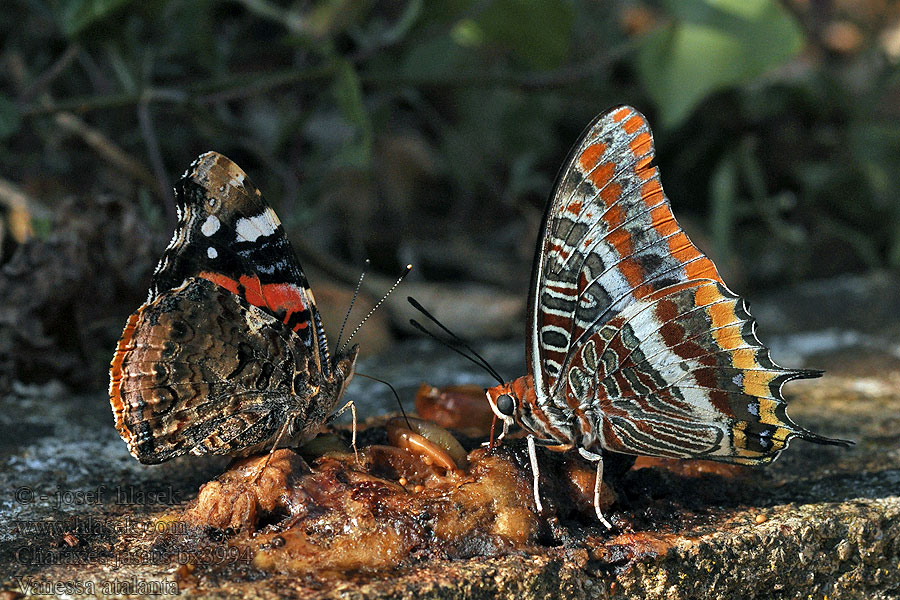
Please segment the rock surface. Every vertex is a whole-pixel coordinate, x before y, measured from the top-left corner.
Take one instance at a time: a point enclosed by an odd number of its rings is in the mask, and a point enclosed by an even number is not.
[[[19,387],[0,399],[0,503],[0,584],[4,590],[96,595],[179,593],[187,597],[462,598],[894,598],[900,596],[900,323],[900,285],[895,279],[880,276],[816,284],[755,305],[763,341],[772,344],[774,358],[787,365],[826,368],[824,378],[788,384],[790,413],[797,422],[826,435],[856,440],[857,446],[847,450],[796,442],[774,465],[735,476],[732,472],[642,463],[616,484],[621,500],[611,515],[619,529],[611,534],[597,527],[572,528],[565,543],[535,546],[514,555],[419,563],[377,574],[320,574],[314,577],[274,575],[250,568],[241,558],[198,547],[196,556],[162,556],[153,552],[154,531],[167,527],[164,517],[195,496],[200,485],[222,472],[228,460],[186,457],[155,467],[142,466],[129,456],[114,429],[105,394],[72,398],[57,386]],[[415,342],[364,363],[362,370],[391,379],[408,402],[419,383],[488,383],[486,375],[473,371],[444,350]],[[520,375],[524,346],[512,343],[484,348],[486,356],[506,376]],[[391,396],[367,380],[352,384],[356,398],[378,398],[361,412],[369,415],[393,410]],[[841,289],[850,295],[841,313]]]

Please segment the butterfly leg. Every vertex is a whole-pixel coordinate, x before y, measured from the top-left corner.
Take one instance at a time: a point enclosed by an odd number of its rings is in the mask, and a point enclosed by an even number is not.
[[[607,529],[612,529],[612,524],[603,516],[600,506],[600,490],[602,482],[603,472],[603,459],[601,454],[599,458],[596,462],[597,467],[595,480],[593,502],[597,518],[598,518]]]
[[[535,503],[538,513],[543,513],[543,507],[540,499],[539,486],[539,470],[534,436],[528,435],[527,437],[530,462],[533,473],[533,488]]]
[[[355,405],[351,400],[350,405],[352,417],[352,433],[351,444],[354,451],[355,459],[358,465],[360,462],[356,443],[357,433],[357,415]]]
[[[325,422],[329,424],[335,420],[349,408],[351,410],[352,420],[352,434],[351,443],[357,463],[360,462],[356,444],[357,432],[357,416],[355,404],[352,400],[349,401],[337,411],[330,416]]]
[[[602,453],[591,451],[579,446],[578,453],[584,458],[596,464],[596,474],[595,479],[593,500],[596,516],[607,529],[612,529],[612,525],[604,516],[600,508],[600,491],[603,479],[603,458]]]
[[[287,421],[282,427],[271,449],[262,465],[257,468],[251,480],[251,484],[255,484],[257,480],[264,471],[267,468],[272,456],[277,449],[282,438],[289,428],[290,421]]]
[[[503,418],[502,423],[502,431],[500,435],[494,438],[494,427],[497,419],[495,416],[494,421],[492,421],[490,438],[489,441],[481,443],[481,446],[486,447],[490,449],[494,447],[495,443],[502,441],[507,434],[509,429],[509,422]]]

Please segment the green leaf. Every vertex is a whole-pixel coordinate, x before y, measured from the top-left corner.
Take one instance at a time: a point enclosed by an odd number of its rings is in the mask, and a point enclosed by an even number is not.
[[[131,0],[62,0],[57,6],[57,18],[62,31],[70,38],[75,37],[85,29],[97,22],[102,20],[121,7],[128,4]]]
[[[706,4],[715,9],[738,16],[751,21],[764,18],[767,11],[771,9],[772,3],[768,0],[707,0]]]
[[[804,41],[800,29],[790,16],[775,0],[683,0],[677,3],[670,0],[669,5],[676,19],[671,25],[648,36],[642,41],[637,58],[638,74],[659,109],[663,125],[670,128],[679,125],[707,95],[725,88],[749,83],[764,73],[787,62],[802,49]]]
[[[21,122],[21,115],[17,104],[4,96],[0,96],[0,139],[5,139],[14,134],[19,129]]]
[[[347,61],[339,63],[333,88],[333,92],[339,109],[345,120],[356,128],[357,136],[344,148],[343,157],[345,163],[355,167],[364,168],[370,164],[374,134],[369,114],[365,106],[361,83],[354,67]]]
[[[461,46],[468,47],[478,47],[483,45],[485,41],[485,35],[480,25],[473,19],[466,18],[459,21],[451,30],[451,36],[454,41]]]

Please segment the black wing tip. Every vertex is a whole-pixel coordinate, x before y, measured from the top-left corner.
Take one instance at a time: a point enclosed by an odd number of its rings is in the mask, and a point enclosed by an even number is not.
[[[163,463],[179,455],[179,453],[175,453],[168,451],[157,452],[152,450],[145,449],[140,447],[133,451],[130,450],[130,454],[142,464],[147,465],[154,465]]]
[[[797,434],[801,439],[818,444],[836,446],[847,448],[854,446],[856,442],[851,440],[847,440],[823,436],[807,430],[803,430]]]
[[[791,370],[793,375],[790,379],[814,379],[822,377],[825,373],[825,370],[815,369],[798,369],[796,370]]]

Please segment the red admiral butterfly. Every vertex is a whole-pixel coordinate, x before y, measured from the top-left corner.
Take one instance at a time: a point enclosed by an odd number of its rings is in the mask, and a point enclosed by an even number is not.
[[[487,390],[489,404],[506,429],[514,422],[527,431],[534,478],[535,501],[540,511],[535,443],[557,450],[575,450],[597,464],[594,504],[598,517],[609,527],[598,506],[604,451],[647,456],[709,459],[740,464],[762,464],[774,460],[794,436],[822,444],[849,445],[846,441],[826,438],[796,425],[786,414],[781,388],[788,380],[821,376],[820,371],[783,369],[775,364],[755,334],[756,325],[743,301],[726,287],[712,262],[693,245],[676,221],[660,184],[651,132],[644,116],[629,107],[619,107],[598,117],[587,129],[563,166],[547,209],[533,269],[527,335],[528,375]]]
[[[354,372],[357,345],[330,357],[320,316],[307,281],[277,216],[240,168],[224,156],[211,151],[197,158],[175,188],[179,225],[155,271],[147,301],[128,320],[111,364],[110,400],[117,428],[132,455],[143,463],[159,463],[186,453],[248,455],[275,447],[296,446],[314,437],[339,401]]]

